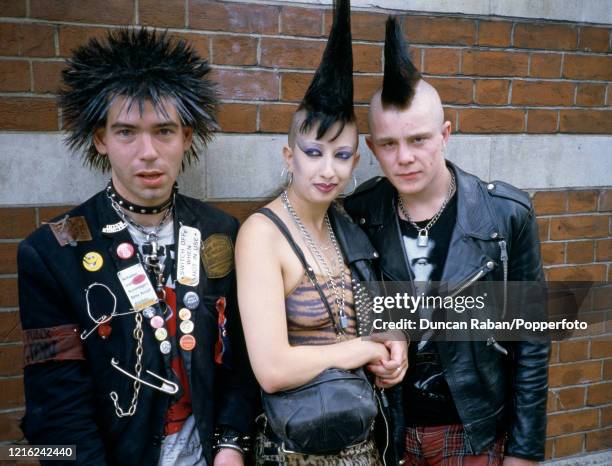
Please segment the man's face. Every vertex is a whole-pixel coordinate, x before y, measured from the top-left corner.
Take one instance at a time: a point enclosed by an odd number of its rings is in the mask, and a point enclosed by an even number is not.
[[[163,112],[160,107],[156,109],[150,101],[145,101],[142,114],[137,101],[130,105],[130,101],[124,97],[116,97],[109,108],[106,126],[96,132],[95,143],[97,151],[108,156],[111,167],[111,174],[114,186],[118,193],[130,202],[145,206],[153,206],[161,203],[169,197],[174,183],[180,170],[185,151],[189,149],[192,139],[192,130],[182,125],[174,104],[170,99],[162,99]]]
[[[434,110],[429,98],[424,98],[417,93],[411,105],[403,110],[393,107],[383,109],[379,98],[373,100],[370,119],[370,135],[366,141],[378,160],[384,173],[400,194],[417,195],[425,193],[428,187],[435,185],[435,181],[446,170],[443,150],[450,133],[450,122],[444,122],[441,105],[438,112]]]

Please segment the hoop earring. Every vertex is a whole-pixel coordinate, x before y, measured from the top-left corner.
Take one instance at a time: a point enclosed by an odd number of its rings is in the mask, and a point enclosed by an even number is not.
[[[352,177],[353,181],[353,186],[352,190],[348,193],[344,194],[343,197],[347,197],[351,195],[356,191],[357,185],[357,180],[355,175],[353,173]]]
[[[281,181],[283,185],[287,188],[292,184],[293,178],[293,174],[290,170],[289,172],[288,168],[284,165],[281,171]]]

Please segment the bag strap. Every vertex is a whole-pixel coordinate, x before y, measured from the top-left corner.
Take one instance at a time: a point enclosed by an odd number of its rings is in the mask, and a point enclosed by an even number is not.
[[[317,280],[314,270],[308,263],[301,249],[296,243],[284,222],[269,208],[260,208],[254,213],[259,213],[270,219],[278,228],[284,236],[305,269],[307,275],[318,292],[320,297],[324,304],[328,313],[330,320],[334,326],[337,334],[341,334],[342,332],[337,323],[326,296]]]

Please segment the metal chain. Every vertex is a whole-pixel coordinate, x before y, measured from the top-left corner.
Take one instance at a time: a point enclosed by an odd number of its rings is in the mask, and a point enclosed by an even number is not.
[[[148,238],[153,238],[157,239],[159,232],[163,226],[169,219],[174,207],[174,197],[172,202],[168,208],[165,212],[158,225],[154,227],[151,231],[147,230],[144,226],[138,223],[125,213],[122,208],[114,198],[108,196],[112,206],[119,216],[123,221],[128,223]]]
[[[285,208],[289,213],[301,234],[308,248],[322,268],[326,276],[328,289],[332,289],[334,295],[334,299],[337,309],[337,313],[341,321],[340,328],[345,328],[343,324],[346,319],[345,309],[345,289],[346,285],[345,281],[344,264],[343,257],[335,237],[328,215],[325,214],[324,220],[330,241],[334,248],[340,271],[340,282],[341,292],[338,291],[338,287],[330,266],[328,262],[317,246],[288,199],[287,191],[285,190],[281,195],[281,200]]]
[[[443,203],[440,208],[428,223],[425,227],[421,228],[413,221],[404,205],[401,195],[398,195],[398,206],[402,213],[406,218],[406,220],[420,233],[423,229],[427,234],[431,228],[437,221],[442,214],[446,206],[452,197],[456,188],[456,185],[454,173],[451,170],[451,180],[448,191]]]
[[[139,312],[135,314],[136,325],[133,332],[133,336],[137,343],[135,354],[136,354],[136,361],[134,369],[136,378],[139,379],[142,371],[143,339],[142,321],[143,321],[142,313]],[[112,399],[115,409],[116,414],[119,418],[133,416],[136,411],[140,387],[141,385],[140,380],[134,380],[133,385],[133,395],[129,409],[125,411],[119,406],[117,393],[114,391],[110,393],[110,398]]]

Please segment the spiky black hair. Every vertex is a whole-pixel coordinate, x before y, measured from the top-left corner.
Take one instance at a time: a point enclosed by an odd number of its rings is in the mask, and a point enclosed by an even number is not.
[[[386,23],[386,33],[384,51],[385,62],[383,84],[381,96],[383,107],[390,106],[390,105],[405,108],[410,102],[414,94],[416,85],[421,77],[420,73],[409,58],[401,27],[396,16],[389,16]]]
[[[149,101],[163,113],[161,99],[168,98],[174,104],[183,124],[193,129],[193,142],[183,161],[189,163],[198,158],[198,150],[211,139],[212,133],[218,126],[216,120],[217,97],[213,83],[205,77],[211,71],[207,61],[203,59],[183,40],[172,40],[166,33],[144,28],[134,29],[123,28],[108,34],[103,42],[93,38],[86,45],[79,47],[67,61],[68,66],[62,73],[63,83],[59,99],[65,128],[68,132],[67,143],[74,150],[84,150],[86,163],[105,172],[110,169],[108,158],[96,151],[93,141],[96,130],[105,125],[109,107],[116,96],[128,97],[130,105],[138,103],[141,113],[145,101]]]
[[[298,109],[306,111],[306,117],[300,127],[300,132],[308,132],[317,122],[319,125],[317,131],[317,139],[321,139],[335,122],[341,122],[341,126],[334,138],[338,136],[346,123],[354,122],[356,118],[353,107],[353,85],[352,74],[353,68],[352,45],[350,18],[350,0],[335,0],[333,5],[334,11],[334,18],[327,44],[320,64],[314,76]]]

